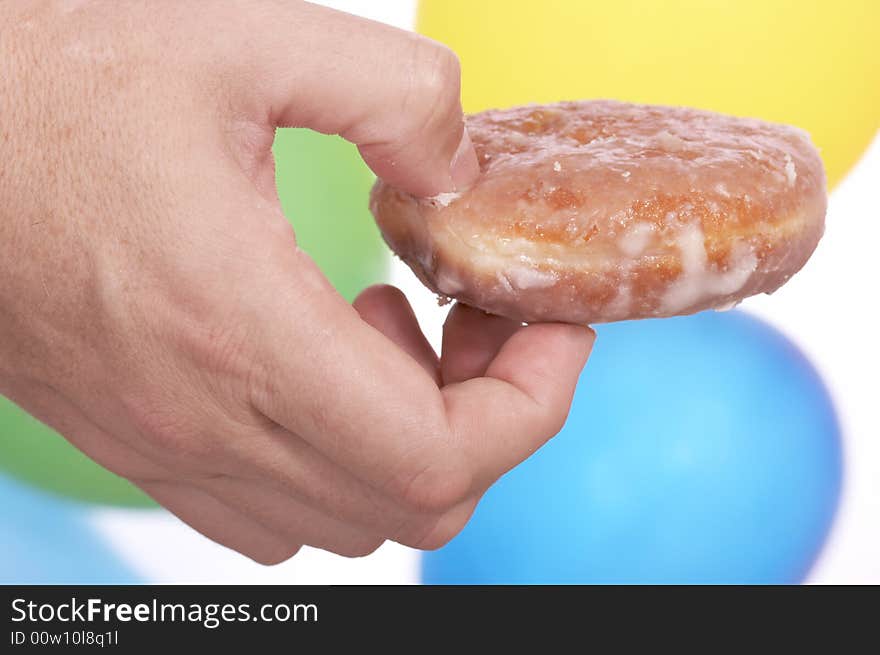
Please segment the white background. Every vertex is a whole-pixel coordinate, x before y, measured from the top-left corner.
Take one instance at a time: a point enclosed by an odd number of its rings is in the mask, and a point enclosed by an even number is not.
[[[855,169],[833,192],[828,213],[826,235],[808,265],[777,294],[749,299],[740,307],[771,322],[793,339],[814,363],[831,390],[842,423],[845,454],[844,490],[836,521],[825,548],[808,581],[816,583],[880,583],[880,404],[877,374],[880,364],[880,339],[876,320],[878,249],[880,241],[880,135]],[[161,511],[95,510],[91,521],[123,559],[146,580],[162,583],[418,583],[418,553],[395,544],[387,544],[366,559],[350,560],[307,548],[290,561],[272,568],[262,567],[209,541]],[[445,312],[404,266],[394,259],[390,280],[407,293],[427,334],[436,345]],[[415,2],[408,0],[377,2],[350,0],[323,3],[409,29],[414,24]]]

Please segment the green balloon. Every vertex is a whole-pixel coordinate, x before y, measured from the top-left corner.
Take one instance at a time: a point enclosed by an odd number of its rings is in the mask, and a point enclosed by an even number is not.
[[[298,243],[314,260],[341,294],[350,301],[366,286],[383,280],[387,270],[388,254],[368,209],[368,193],[374,177],[361,159],[355,147],[336,136],[326,136],[304,129],[280,129],[275,138],[276,180],[282,208],[296,230]],[[146,507],[156,505],[151,499],[130,483],[97,465],[50,428],[40,422],[0,395],[0,469],[19,479],[51,492],[86,502],[129,507]]]
[[[299,246],[311,256],[340,293],[350,302],[365,287],[383,280],[387,272],[388,252],[368,208],[368,194],[375,177],[360,157],[356,147],[337,136],[329,136],[303,129],[278,129],[275,140],[276,181],[282,208],[296,231]]]
[[[156,505],[149,497],[128,481],[110,472],[92,461],[53,430],[28,414],[6,398],[0,395],[0,469],[18,479],[59,495],[87,502],[130,507],[147,507]]]

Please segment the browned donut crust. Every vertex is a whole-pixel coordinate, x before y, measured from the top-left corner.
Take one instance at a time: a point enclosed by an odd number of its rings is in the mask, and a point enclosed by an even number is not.
[[[581,324],[694,313],[709,308],[726,308],[753,294],[775,291],[806,263],[823,233],[826,204],[825,178],[821,159],[806,133],[791,127],[685,108],[638,105],[607,101],[586,101],[488,111],[468,117],[467,125],[481,165],[481,176],[469,190],[419,200],[378,180],[371,193],[371,209],[388,244],[430,289],[484,310],[526,322],[559,321]]]

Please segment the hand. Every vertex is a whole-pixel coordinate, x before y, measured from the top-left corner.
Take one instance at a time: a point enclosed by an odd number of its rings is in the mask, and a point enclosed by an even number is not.
[[[553,324],[523,326],[458,305],[446,322],[441,363],[432,352],[401,292],[387,286],[368,289],[351,307],[338,295],[297,243],[276,197],[271,149],[275,126],[304,126],[350,139],[377,174],[415,194],[430,195],[468,185],[479,172],[460,109],[458,62],[449,50],[423,37],[300,2],[79,2],[42,0],[0,6],[0,391],[53,427],[101,465],[132,481],[184,521],[209,537],[266,564],[283,561],[304,543],[354,557],[369,553],[388,538],[417,548],[437,548],[459,532],[487,487],[561,428],[594,335],[588,328]]]

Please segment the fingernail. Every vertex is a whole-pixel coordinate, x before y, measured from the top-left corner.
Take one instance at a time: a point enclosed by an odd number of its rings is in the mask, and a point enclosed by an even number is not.
[[[477,157],[471,141],[466,127],[465,127],[459,144],[451,162],[450,169],[450,173],[455,191],[464,190],[473,184],[480,172]]]

